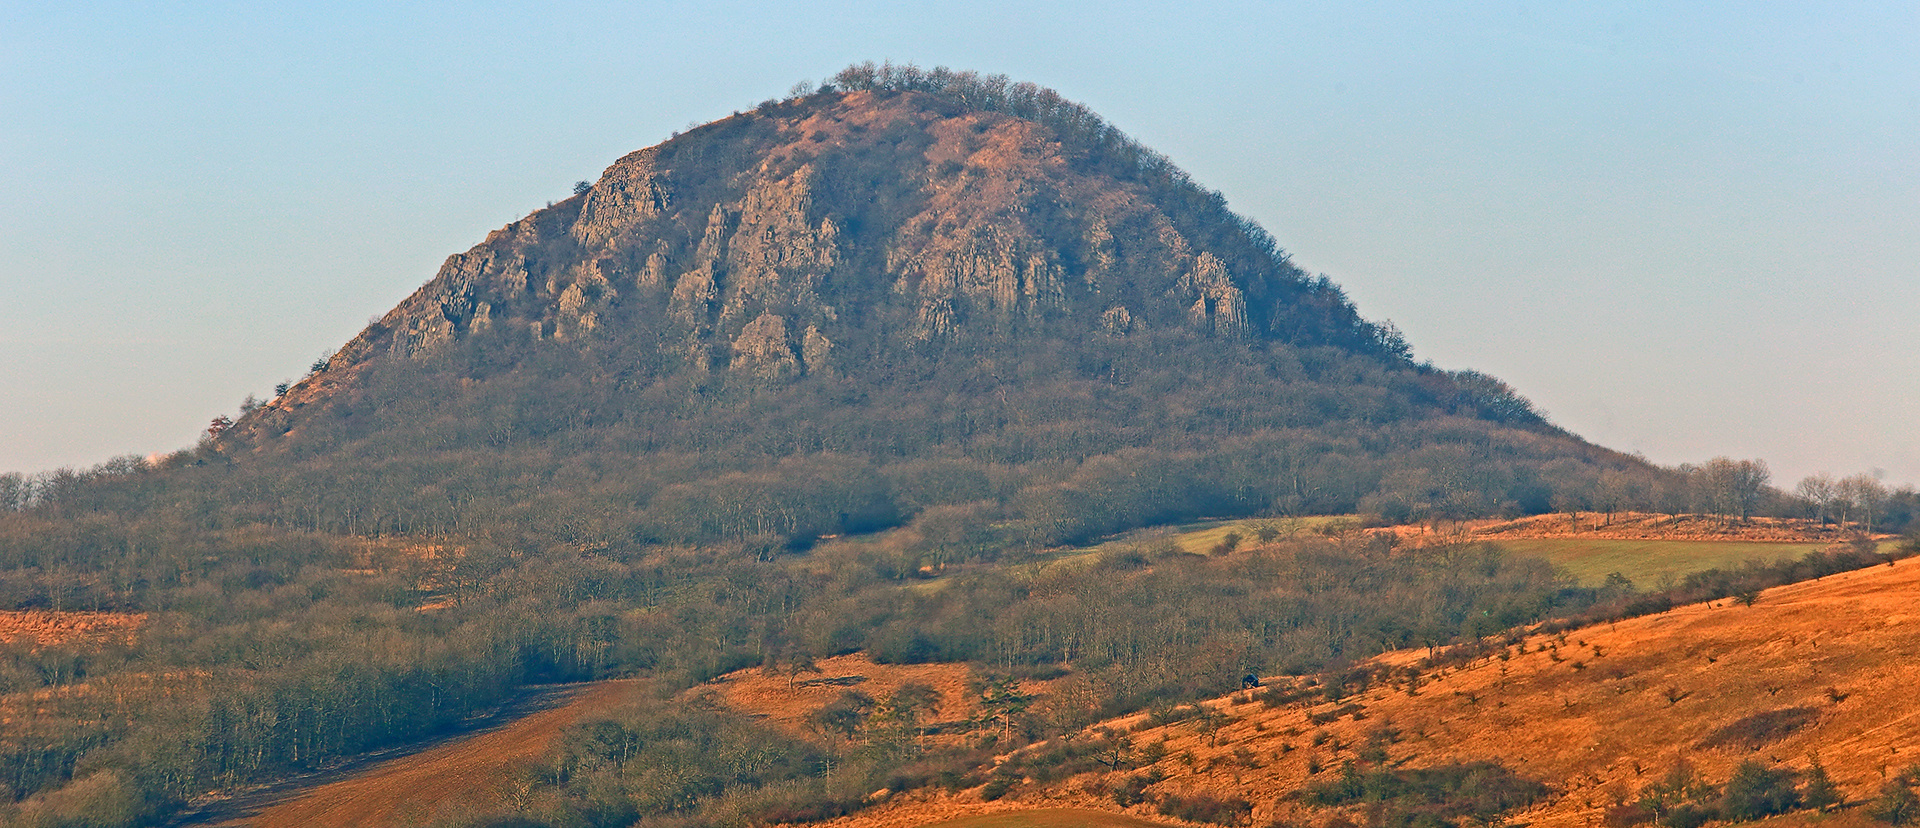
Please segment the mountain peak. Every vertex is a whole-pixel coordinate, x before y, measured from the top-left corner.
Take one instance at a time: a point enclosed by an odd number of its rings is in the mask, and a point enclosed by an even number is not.
[[[1036,86],[942,70],[854,67],[818,90],[762,105],[624,156],[577,193],[490,234],[335,354],[325,366],[215,442],[231,456],[358,456],[474,476],[453,458],[506,452],[514,463],[577,464],[584,457],[629,457],[634,476],[606,484],[626,522],[615,532],[663,540],[820,533],[893,525],[961,503],[1024,527],[993,543],[1053,542],[1180,516],[1288,510],[1351,511],[1387,485],[1409,489],[1395,499],[1457,511],[1545,508],[1539,463],[1561,457],[1579,480],[1632,462],[1559,433],[1497,379],[1414,364],[1395,330],[1365,321],[1332,282],[1300,272],[1258,226],[1229,212],[1223,199],[1077,105]],[[1138,492],[1105,480],[1111,461],[1183,469]],[[774,517],[741,518],[732,486],[762,487]],[[897,479],[938,460],[952,477],[931,494]],[[516,483],[462,481],[510,503],[527,495]],[[1047,513],[1048,491],[1077,501],[1072,515]],[[812,490],[826,474],[841,488]],[[610,469],[579,471],[605,483]]]
[[[471,250],[451,256],[434,279],[344,350],[345,366],[378,353],[422,354],[473,332],[512,327],[543,341],[573,341],[603,335],[609,307],[625,303],[656,306],[690,370],[729,370],[738,355],[747,375],[794,376],[830,367],[806,363],[809,331],[821,358],[840,340],[875,338],[897,345],[950,339],[966,326],[998,331],[1056,324],[1076,334],[1126,335],[1147,328],[1383,350],[1384,332],[1362,321],[1330,284],[1305,277],[1253,226],[1226,213],[1220,198],[1179,177],[1142,175],[1139,162],[1099,157],[1047,123],[962,104],[956,96],[909,90],[821,91],[718,121],[621,158],[585,191],[495,232]],[[1125,141],[1109,140],[1108,154],[1143,153]]]

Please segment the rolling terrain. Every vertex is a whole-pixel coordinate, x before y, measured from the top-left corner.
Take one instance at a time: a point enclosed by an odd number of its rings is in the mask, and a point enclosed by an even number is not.
[[[1297,793],[1354,760],[1402,769],[1490,760],[1549,786],[1549,797],[1515,819],[1544,826],[1586,825],[1636,797],[1684,758],[1708,780],[1720,781],[1744,758],[1801,769],[1816,755],[1856,806],[1911,758],[1920,763],[1920,705],[1905,690],[1920,670],[1920,563],[1859,570],[1763,591],[1749,607],[1728,598],[1596,626],[1518,637],[1468,659],[1448,658],[1431,667],[1431,649],[1391,651],[1348,674],[1381,668],[1331,701],[1324,688],[1336,675],[1267,678],[1268,687],[1218,698],[1186,711],[1162,709],[1103,722],[1002,756],[1002,768],[1021,768],[1023,756],[1045,756],[1065,744],[1098,742],[1116,731],[1129,739],[1116,768],[1044,781],[1017,781],[991,802],[977,789],[942,795],[914,789],[843,820],[845,826],[909,826],[951,818],[954,826],[1130,826],[1176,821],[1157,807],[1166,795],[1245,798],[1254,823],[1320,824],[1330,812],[1302,807]],[[280,800],[231,825],[397,825],[422,816],[495,812],[534,794],[526,775],[554,760],[564,728],[610,715],[633,690],[620,681],[576,688],[565,704],[491,731],[408,754]],[[829,735],[817,716],[850,693],[883,700],[914,683],[933,691],[920,745],[965,748],[994,731],[979,699],[981,670],[969,664],[881,664],[854,653],[777,669],[741,669],[682,692],[682,704],[704,697],[802,739],[875,739],[872,730]],[[1219,557],[1218,537],[1253,525],[1196,526],[1159,539],[1205,540],[1186,555]],[[1042,709],[1082,686],[1067,677],[1021,684]],[[1149,772],[1161,775],[1138,806],[1122,810],[1109,792]],[[1682,550],[1729,540],[1668,540]],[[1859,817],[1845,808],[1829,821]]]
[[[838,823],[850,827],[930,824],[958,812],[1025,806],[1119,809],[1105,792],[1150,769],[1164,776],[1149,792],[1246,798],[1253,823],[1319,824],[1332,812],[1303,805],[1298,794],[1312,783],[1334,777],[1346,761],[1409,769],[1481,761],[1495,762],[1549,787],[1542,801],[1511,818],[1544,828],[1593,825],[1686,761],[1708,782],[1720,785],[1745,759],[1805,771],[1816,755],[1852,807],[1871,799],[1888,777],[1920,761],[1920,636],[1920,564],[1901,562],[1766,590],[1751,607],[1720,600],[1609,624],[1528,636],[1472,661],[1406,674],[1330,702],[1314,696],[1271,708],[1259,692],[1240,692],[1205,703],[1224,718],[1213,731],[1189,721],[1158,725],[1141,715],[1099,725],[1129,735],[1135,760],[1122,770],[1090,773],[1047,784],[1016,783],[1000,802],[981,803],[978,792],[894,804]],[[1418,665],[1429,653],[1409,651],[1381,656],[1381,664]],[[1160,819],[1148,803],[1124,812]],[[1384,748],[1384,756],[1364,757],[1369,747]],[[1023,749],[1044,754],[1047,744]],[[1855,806],[1844,819],[1861,819]]]

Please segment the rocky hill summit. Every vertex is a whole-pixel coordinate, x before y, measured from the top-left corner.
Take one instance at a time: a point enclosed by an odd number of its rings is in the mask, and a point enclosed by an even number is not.
[[[1161,157],[1050,90],[967,73],[862,64],[813,89],[691,130],[620,159],[573,195],[489,235],[293,387],[247,415],[213,447],[231,462],[277,469],[263,485],[315,504],[290,517],[285,500],[256,507],[313,530],[458,531],[528,507],[529,491],[573,491],[546,508],[591,513],[579,519],[590,545],[624,537],[693,542],[759,536],[788,539],[893,526],[960,509],[969,521],[1015,527],[1018,544],[1063,542],[1151,522],[1209,514],[1354,510],[1366,503],[1406,514],[1543,511],[1554,488],[1591,487],[1604,470],[1652,471],[1559,431],[1497,379],[1418,364],[1392,326],[1365,321],[1333,283],[1297,269],[1269,236]],[[946,539],[941,547],[1000,548],[1012,538]]]
[[[437,276],[340,352],[347,366],[384,354],[421,355],[471,334],[511,326],[538,340],[566,342],[625,333],[606,329],[619,305],[647,307],[679,369],[771,381],[833,370],[836,361],[854,360],[841,341],[901,347],[953,339],[965,328],[999,333],[1052,328],[1069,335],[1123,337],[1147,329],[1336,346],[1389,358],[1406,356],[1393,331],[1364,322],[1331,283],[1299,272],[1259,228],[1229,213],[1219,195],[1196,187],[1158,158],[1112,134],[1105,147],[1009,112],[973,107],[935,91],[885,88],[876,81],[762,106],[625,156],[581,192],[494,233],[473,249],[450,257]],[[1001,91],[1061,107],[1069,106],[1042,90],[1016,87]]]

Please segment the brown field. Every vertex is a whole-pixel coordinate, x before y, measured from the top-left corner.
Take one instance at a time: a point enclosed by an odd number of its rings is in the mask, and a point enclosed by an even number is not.
[[[441,814],[496,805],[515,794],[515,768],[540,758],[567,725],[623,704],[641,689],[636,680],[614,680],[552,689],[556,702],[494,728],[337,774],[341,778],[318,785],[293,783],[295,790],[263,796],[264,802],[240,804],[223,810],[232,815],[188,822],[193,825],[263,828],[349,828],[425,824]]]
[[[1578,537],[1647,540],[1716,540],[1762,542],[1831,543],[1845,541],[1859,531],[1857,524],[1842,527],[1806,519],[1755,517],[1741,522],[1709,515],[1624,512],[1611,515],[1582,511],[1575,519],[1563,514],[1538,515],[1507,521],[1481,521],[1466,525],[1468,533],[1475,538],[1515,538]]]
[[[1161,828],[1167,824],[1110,812],[1079,809],[1052,808],[997,811],[953,818],[930,824],[926,828]]]
[[[1860,533],[1859,525],[1822,524],[1811,519],[1762,517],[1739,520],[1710,515],[1637,512],[1581,512],[1572,518],[1562,512],[1511,519],[1487,518],[1462,521],[1441,521],[1368,529],[1363,531],[1395,533],[1413,542],[1496,539],[1581,537],[1632,540],[1715,540],[1761,542],[1832,543],[1845,541]]]
[[[31,646],[78,644],[85,645],[128,641],[146,620],[144,613],[29,611],[0,611],[0,644],[26,643]]]
[[[1233,719],[1213,744],[1182,722],[1133,732],[1136,746],[1164,740],[1169,756],[1155,766],[1168,777],[1152,791],[1238,795],[1255,802],[1253,825],[1284,817],[1318,825],[1326,814],[1306,812],[1288,797],[1310,780],[1310,758],[1331,773],[1382,727],[1399,732],[1388,761],[1404,767],[1492,759],[1553,787],[1550,799],[1514,820],[1541,828],[1596,826],[1605,807],[1637,792],[1685,757],[1711,782],[1722,782],[1738,762],[1749,758],[1804,769],[1815,752],[1853,804],[1872,797],[1884,777],[1920,760],[1920,615],[1920,560],[1767,590],[1752,608],[1723,601],[1525,641],[1525,650],[1430,674],[1410,693],[1405,685],[1380,687],[1341,702],[1358,706],[1335,718],[1333,703],[1270,709],[1245,693],[1209,703]],[[1050,786],[1020,785],[996,807],[1076,807],[1153,816],[1145,804],[1125,811],[1092,791],[1133,771],[1087,774]],[[897,801],[839,822],[845,828],[924,825],[979,806],[979,794],[973,792]],[[1746,740],[1726,736],[1746,717],[1798,709],[1805,726]],[[1817,819],[1834,828],[1865,822],[1855,808]],[[1774,819],[1783,825],[1816,821],[1812,814]],[[1110,727],[1140,728],[1136,717],[1107,723]]]
[[[713,687],[728,706],[765,719],[796,735],[810,735],[805,728],[805,719],[849,690],[854,690],[882,700],[908,682],[928,684],[940,693],[941,701],[929,725],[936,726],[969,718],[979,712],[967,685],[974,675],[965,664],[876,664],[863,653],[825,658],[815,662],[822,672],[801,674],[789,682],[788,676],[750,668],[725,675],[692,692]],[[1039,683],[1029,683],[1024,689],[1030,693],[1044,692]]]

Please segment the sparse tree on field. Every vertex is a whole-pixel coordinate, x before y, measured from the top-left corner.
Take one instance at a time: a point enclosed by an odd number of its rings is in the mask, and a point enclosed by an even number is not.
[[[1219,710],[1211,708],[1203,708],[1200,714],[1194,718],[1196,729],[1207,738],[1211,748],[1217,746],[1221,731],[1231,722],[1230,718]]]
[[[811,655],[803,651],[795,651],[788,659],[782,671],[787,677],[787,689],[792,690],[799,676],[803,674],[818,675],[824,673]]]

